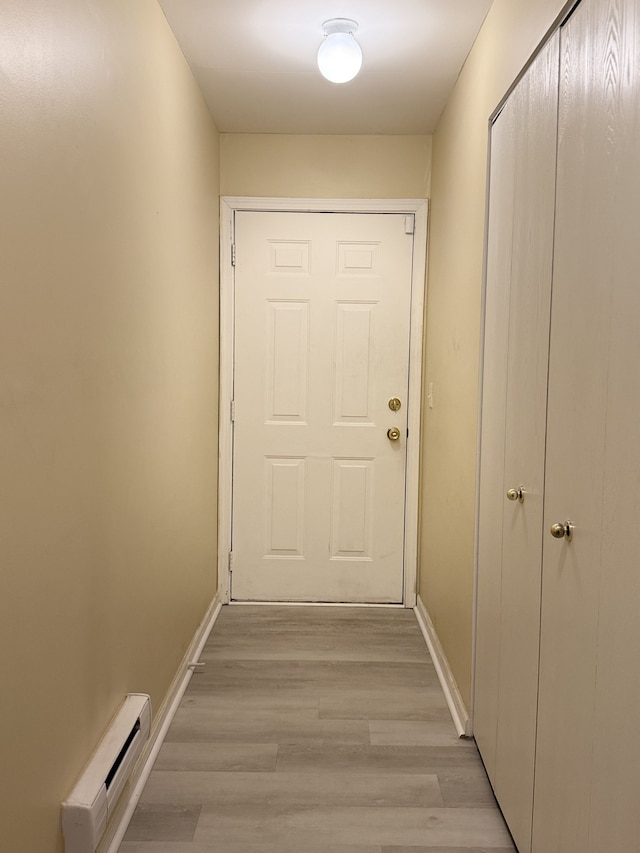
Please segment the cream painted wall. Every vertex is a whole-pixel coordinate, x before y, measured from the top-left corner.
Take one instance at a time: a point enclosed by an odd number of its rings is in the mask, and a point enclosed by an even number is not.
[[[0,473],[0,682],[2,693],[0,720],[0,847],[12,853],[60,853],[60,805],[127,691],[151,692],[156,711],[216,590],[218,137],[209,114],[155,0],[2,0],[0,35]]]
[[[473,595],[478,395],[488,124],[489,117],[565,5],[565,0],[495,0],[434,134],[427,319],[425,387],[433,386],[433,408],[423,407],[423,439],[420,574],[419,592],[429,611],[463,697],[469,708],[471,699]]]
[[[364,136],[233,134],[221,134],[221,194],[228,196],[289,197],[310,198],[426,198],[431,194],[431,136]]]

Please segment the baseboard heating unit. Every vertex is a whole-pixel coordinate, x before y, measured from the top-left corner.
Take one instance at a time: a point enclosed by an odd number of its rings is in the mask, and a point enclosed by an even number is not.
[[[128,694],[124,702],[92,756],[85,770],[68,798],[62,805],[62,823],[65,842],[65,853],[94,853],[106,828],[122,790],[150,734],[151,724],[151,708],[150,697],[145,694]]]

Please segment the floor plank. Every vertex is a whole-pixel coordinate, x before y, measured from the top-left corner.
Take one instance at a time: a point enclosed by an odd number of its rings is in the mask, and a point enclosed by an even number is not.
[[[301,744],[307,742],[326,744],[335,742],[340,743],[369,744],[369,729],[367,720],[333,719],[320,719],[317,710],[271,711],[227,708],[222,710],[212,707],[210,702],[196,707],[179,709],[167,738],[168,742],[224,742],[229,741],[251,743]]]
[[[193,677],[168,732],[119,853],[300,853],[511,853],[515,853],[474,744],[458,738],[414,614],[409,610],[388,608],[225,606],[201,655],[206,669]]]
[[[146,802],[140,804],[137,808],[128,829],[128,838],[133,841],[172,841],[189,842],[193,840],[195,831],[202,808],[202,804],[190,805],[179,805],[163,803],[157,806]]]
[[[232,772],[264,772],[275,771],[278,747],[276,743],[222,743],[214,742],[208,743],[196,742],[164,742],[154,765],[154,771],[206,771],[212,773],[221,771]]]
[[[381,775],[346,773],[307,774],[285,773],[236,773],[186,772],[178,774],[158,771],[153,773],[145,789],[144,802],[157,804],[175,800],[186,803],[204,803],[216,809],[245,805],[250,807],[299,808],[312,808],[320,802],[331,807],[345,806],[354,807],[375,806],[388,807],[442,807],[444,803],[437,776],[391,774]]]
[[[389,746],[439,746],[456,747],[465,744],[452,729],[450,720],[439,722],[384,720],[369,719],[370,740],[372,745]]]
[[[270,843],[275,843],[285,837],[290,841],[297,841],[302,851],[308,838],[326,844],[327,853],[337,844],[414,845],[471,846],[475,843],[498,847],[508,842],[509,837],[497,810],[481,809],[437,809],[394,807],[335,807],[320,805],[309,808],[297,808],[293,806],[268,806],[214,808],[203,806],[194,840],[210,842],[224,850],[228,839],[254,841],[259,837]]]
[[[469,771],[475,770],[479,775],[484,773],[476,748],[472,744],[453,747],[364,746],[348,744],[341,744],[321,746],[301,744],[283,744],[278,749],[277,770],[284,772],[307,772],[311,773],[345,771],[376,773],[433,774],[459,768]]]

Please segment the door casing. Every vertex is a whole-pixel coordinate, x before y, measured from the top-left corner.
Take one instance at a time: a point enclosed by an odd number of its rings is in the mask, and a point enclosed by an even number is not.
[[[420,472],[420,440],[424,314],[426,291],[426,256],[428,217],[428,202],[424,199],[295,199],[240,197],[222,197],[220,211],[220,344],[219,423],[218,520],[218,593],[224,604],[230,601],[230,574],[229,555],[231,550],[232,510],[233,433],[231,416],[234,366],[233,357],[234,323],[234,270],[232,259],[234,240],[234,217],[236,211],[266,211],[412,214],[415,218],[414,249],[412,273],[409,368],[408,423],[404,548],[404,607],[414,607],[416,602],[418,543],[418,507]]]

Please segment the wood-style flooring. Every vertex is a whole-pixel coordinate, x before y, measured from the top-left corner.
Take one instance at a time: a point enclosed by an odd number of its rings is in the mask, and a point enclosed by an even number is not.
[[[473,741],[458,739],[420,629],[411,610],[376,608],[257,606],[224,606],[201,656],[207,667],[194,675],[174,718],[119,853],[388,853],[514,853],[514,848],[492,794]]]

